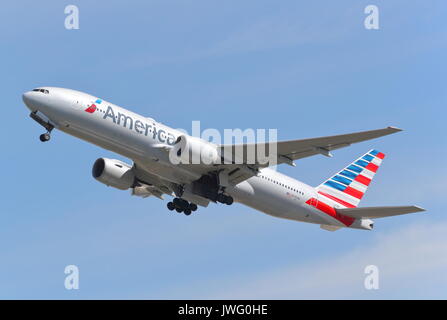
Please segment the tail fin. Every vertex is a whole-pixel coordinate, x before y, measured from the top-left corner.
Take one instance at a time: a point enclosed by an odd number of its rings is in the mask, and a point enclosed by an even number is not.
[[[353,208],[357,207],[373,178],[385,155],[377,150],[370,150],[370,151],[330,178],[316,188],[320,196],[325,197],[341,205],[346,208]]]

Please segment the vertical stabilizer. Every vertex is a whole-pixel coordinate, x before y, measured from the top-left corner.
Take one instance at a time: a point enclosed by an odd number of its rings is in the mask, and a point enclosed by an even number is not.
[[[357,207],[375,175],[385,156],[386,155],[376,150],[371,150],[359,158],[316,188],[319,194],[319,197],[325,197],[334,201],[346,208],[352,208]]]

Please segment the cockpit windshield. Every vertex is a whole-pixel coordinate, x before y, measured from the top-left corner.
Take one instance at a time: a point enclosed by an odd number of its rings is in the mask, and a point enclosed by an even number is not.
[[[49,94],[49,90],[45,89],[36,88],[36,89],[31,90],[35,92],[40,92],[45,94]]]

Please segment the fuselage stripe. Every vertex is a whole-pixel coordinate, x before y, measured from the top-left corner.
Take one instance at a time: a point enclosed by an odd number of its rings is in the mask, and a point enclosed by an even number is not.
[[[342,223],[346,226],[349,227],[355,220],[356,219],[346,216],[342,215],[336,212],[335,208],[325,203],[314,198],[312,198],[308,200],[307,199],[306,204],[310,205],[323,212]]]

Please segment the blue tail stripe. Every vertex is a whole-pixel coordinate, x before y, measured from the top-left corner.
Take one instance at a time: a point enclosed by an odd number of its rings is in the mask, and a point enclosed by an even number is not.
[[[356,163],[354,164],[356,164],[362,167],[366,167],[369,163],[366,161],[362,160],[358,160],[354,162]]]
[[[371,161],[375,158],[369,154],[366,154],[366,155],[361,158],[363,159],[370,162]]]
[[[357,177],[357,173],[356,175],[354,172],[346,170],[341,171],[339,174],[345,176],[349,178],[354,179]]]
[[[339,191],[344,191],[346,188],[347,187],[343,185],[333,181],[329,180],[326,183],[325,181],[325,185],[327,185],[336,189],[341,190]]]
[[[352,171],[358,172],[359,173],[363,171],[363,168],[361,168],[353,164],[352,164],[346,168]]]
[[[333,177],[332,180],[342,183],[346,185],[348,185],[353,181],[351,180],[343,177],[341,176],[337,175]]]
[[[376,150],[373,150],[369,152],[371,154],[375,156],[380,152]]]

